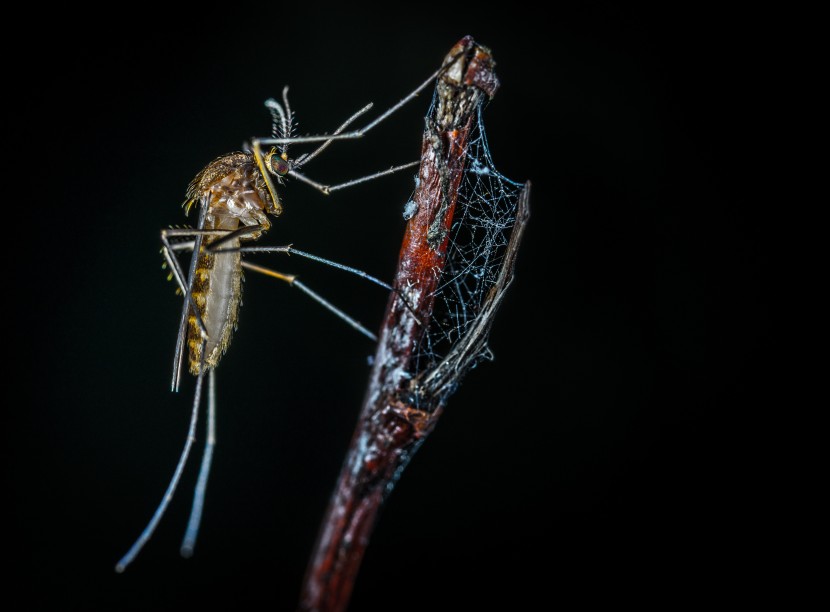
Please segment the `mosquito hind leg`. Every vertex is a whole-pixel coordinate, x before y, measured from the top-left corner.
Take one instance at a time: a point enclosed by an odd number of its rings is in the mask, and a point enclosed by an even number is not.
[[[212,462],[213,455],[216,442],[216,379],[215,369],[210,369],[208,383],[207,414],[207,434],[198,478],[194,494],[190,516],[184,538],[179,552],[183,557],[188,558],[192,556],[198,535],[203,511],[207,484]]]
[[[242,264],[243,268],[286,282],[291,286],[297,288],[352,327],[365,336],[375,342],[377,341],[377,336],[371,332],[359,322],[299,281],[296,276],[284,274],[268,268],[247,262],[243,261]]]
[[[184,447],[171,479],[161,501],[149,522],[138,538],[123,557],[119,560],[115,567],[116,572],[122,573],[126,568],[136,557],[151,537],[164,514],[175,492],[181,477],[196,436],[196,430],[205,368],[203,358],[197,380],[188,432]],[[204,356],[206,341],[202,340],[202,355]]]

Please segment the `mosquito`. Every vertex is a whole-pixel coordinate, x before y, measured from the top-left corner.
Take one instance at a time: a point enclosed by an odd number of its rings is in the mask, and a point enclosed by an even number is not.
[[[208,373],[207,414],[207,433],[190,516],[180,551],[185,558],[192,555],[198,534],[215,443],[216,382],[215,369],[228,347],[238,319],[243,269],[267,275],[296,287],[374,342],[378,338],[362,325],[299,281],[296,277],[245,261],[241,255],[254,252],[296,254],[356,275],[391,291],[390,285],[359,270],[288,246],[252,246],[271,226],[270,217],[279,217],[283,210],[276,185],[283,186],[285,177],[292,177],[326,194],[416,166],[418,161],[393,167],[383,171],[335,185],[323,185],[298,172],[335,141],[360,138],[413,99],[457,60],[455,56],[406,96],[361,129],[346,131],[350,126],[373,107],[371,103],[357,111],[330,134],[293,137],[294,119],[288,99],[288,87],[283,89],[281,102],[270,98],[265,103],[273,119],[272,138],[253,138],[246,150],[224,155],[212,161],[196,175],[188,187],[184,206],[187,213],[196,205],[199,211],[198,225],[193,229],[163,229],[161,233],[162,251],[166,265],[184,298],[173,364],[172,391],[178,391],[185,361],[197,380],[186,442],[162,500],[142,533],[114,568],[122,573],[150,539],[174,495],[195,439],[204,378]],[[293,159],[288,156],[288,145],[321,143],[316,150]],[[187,275],[178,259],[178,253],[193,251]]]

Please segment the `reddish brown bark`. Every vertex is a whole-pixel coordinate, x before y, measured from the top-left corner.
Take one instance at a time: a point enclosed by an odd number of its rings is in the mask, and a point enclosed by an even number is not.
[[[458,191],[465,165],[465,151],[477,108],[484,96],[493,96],[498,85],[489,51],[465,36],[450,52],[436,86],[437,93],[424,136],[418,188],[413,199],[418,209],[407,225],[395,281],[396,292],[391,296],[381,333],[367,392],[351,445],[323,522],[303,586],[300,611],[333,612],[345,611],[379,508],[414,452],[434,427],[448,394],[419,392],[417,382],[424,372],[415,371],[414,351],[430,323],[436,291],[445,262],[451,226],[458,199]]]

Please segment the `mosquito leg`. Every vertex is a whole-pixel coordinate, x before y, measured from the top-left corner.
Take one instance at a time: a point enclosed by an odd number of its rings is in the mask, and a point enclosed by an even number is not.
[[[301,282],[293,275],[287,275],[258,265],[243,261],[242,264],[243,268],[269,276],[286,282],[290,285],[297,288],[359,332],[373,341],[377,342],[377,336],[364,327],[363,325],[335,306]]]
[[[186,282],[184,272],[177,258],[171,254],[179,250],[183,250],[180,245],[174,245],[169,242],[170,230],[162,229],[161,231],[162,251],[163,255],[180,290],[182,291],[183,295],[187,294]],[[193,250],[193,243],[190,243],[190,250]],[[190,305],[195,307],[195,304]]]
[[[267,230],[270,226],[255,224],[257,225],[244,226],[232,231],[223,230],[224,236],[207,246],[206,250],[210,252],[221,252],[225,251],[219,247],[222,245],[237,239],[253,234]]]
[[[329,137],[316,150],[309,154],[302,156],[296,160],[292,161],[289,175],[306,182],[326,193],[323,187],[295,171],[306,164],[321,153],[334,141]],[[287,87],[282,91],[286,110],[275,99],[268,99],[265,103],[266,107],[278,116],[283,125],[282,129],[285,131],[286,116],[291,114],[288,108]],[[355,113],[340,126],[335,131],[332,135],[338,135],[353,122],[372,108],[374,104],[370,103]],[[251,144],[257,163],[262,171],[261,139],[252,139]],[[273,197],[276,193],[269,176],[265,176],[266,184]],[[286,150],[288,143],[283,143],[282,151]]]
[[[190,516],[184,538],[179,552],[183,557],[188,558],[192,556],[198,535],[204,505],[207,483],[211,467],[216,440],[216,394],[215,369],[211,369],[209,373],[207,407],[207,431],[206,440]]]
[[[171,387],[174,392],[178,391],[184,359],[184,350],[187,320],[189,311],[194,312],[203,342],[207,339],[207,331],[194,301],[190,290],[197,263],[197,256],[192,257],[187,282],[184,282],[184,273],[177,258],[171,255],[176,251],[181,250],[170,243],[169,237],[195,237],[190,250],[196,251],[200,248],[202,236],[216,233],[211,230],[203,230],[205,211],[204,204],[200,215],[200,229],[161,229],[162,250],[165,259],[171,270],[184,297],[174,357],[173,373]],[[227,234],[225,230],[220,234]]]
[[[255,140],[259,145],[296,144],[355,139],[361,137],[377,125],[386,119],[415,97],[432,83],[434,79],[447,70],[464,54],[465,50],[452,58],[444,65],[410,93],[363,128],[345,133],[314,136],[274,138],[266,138]]]
[[[206,341],[202,340],[202,353],[203,357],[197,381],[187,438],[182,453],[174,471],[173,476],[161,501],[151,519],[136,541],[128,551],[118,562],[115,567],[116,572],[121,573],[135,558],[153,534],[157,526],[165,512],[174,494],[180,479],[195,438],[204,372],[204,358]]]
[[[394,173],[405,169],[414,167],[420,164],[420,161],[415,161],[386,169],[379,172],[342,183],[334,185],[324,185],[313,180],[300,173],[292,171],[288,174],[318,190],[327,196],[332,192],[349,187]]]
[[[285,282],[290,285],[293,285],[296,281],[296,276],[281,273],[271,269],[248,262],[242,261],[241,266],[247,269]]]
[[[294,169],[304,166],[315,157],[319,155],[323,151],[334,141],[329,139],[311,153],[300,158],[293,163],[292,170],[288,172],[290,176],[295,176]],[[373,107],[373,103],[369,103],[361,109],[355,113],[333,132],[333,135],[338,135],[355,120],[367,112]],[[269,101],[265,101],[267,106]]]
[[[247,226],[231,232],[227,230],[202,230],[187,228],[180,229],[170,228],[161,230],[161,238],[163,245],[162,251],[166,261],[183,295],[188,295],[183,269],[177,259],[170,254],[180,251],[194,251],[196,241],[183,243],[170,243],[169,238],[208,236],[223,236],[211,245],[211,249],[225,241],[262,230],[262,226],[256,226]],[[195,306],[190,296],[191,307],[196,311]],[[200,320],[200,328],[206,333],[203,325]]]
[[[243,252],[278,252],[290,254],[295,254],[312,260],[353,274],[399,295],[408,309],[412,312],[415,319],[419,324],[422,324],[408,300],[401,292],[390,285],[358,269],[296,249],[291,245],[286,246],[276,247],[259,246],[242,247],[238,249],[233,249]],[[245,261],[242,266],[246,266]]]
[[[195,230],[187,230],[189,234],[179,234],[180,230],[167,230],[163,229],[161,232],[161,238],[163,245],[163,254],[168,265],[179,287],[194,312],[199,313],[185,280],[184,273],[177,258],[171,255],[175,250],[169,241],[169,236],[184,235],[192,235]],[[200,317],[197,317],[199,327],[203,338],[207,338],[207,331]]]
[[[254,234],[261,231],[266,231],[269,226],[258,225],[244,226],[234,230],[200,230],[188,228],[178,229],[172,228],[162,230],[162,240],[169,251],[192,251],[195,247],[195,242],[171,243],[164,238],[175,238],[205,236],[220,236],[220,238],[206,247],[208,251],[218,250],[217,247],[226,242],[243,237],[249,234]]]
[[[322,142],[321,146],[309,155],[298,158],[292,165],[289,175],[311,186],[327,195],[333,191],[359,184],[377,178],[417,165],[419,161],[401,165],[364,177],[332,186],[319,183],[296,171],[306,164],[328,147],[336,140],[343,140],[359,138],[417,96],[423,90],[436,78],[450,67],[461,54],[459,54],[440,69],[433,74],[413,91],[366,126],[358,130],[342,133],[345,128],[371,108],[371,103],[358,111],[348,119],[336,130],[332,134],[319,136],[293,137],[253,139],[252,146],[256,157],[262,145],[268,145]],[[268,108],[279,111],[281,118],[286,113],[278,102],[270,98],[265,104]]]
[[[183,251],[190,252],[194,251],[195,241],[188,242],[176,243],[171,243],[170,248],[171,251],[176,252]]]
[[[167,228],[162,230],[162,234],[169,238],[193,237],[200,236],[227,236],[232,231],[224,229],[214,230],[188,228]],[[259,225],[255,226],[247,226],[239,229],[246,230],[245,233],[262,229]],[[248,230],[249,227],[253,228],[252,230]],[[234,232],[241,231],[239,230],[234,230]]]
[[[291,254],[295,254],[338,269],[351,273],[388,290],[393,291],[392,286],[358,269],[296,249],[292,245],[276,247],[260,246],[241,247],[237,249],[232,249],[244,252],[249,252],[270,253],[277,252]],[[243,262],[244,267],[247,262]]]

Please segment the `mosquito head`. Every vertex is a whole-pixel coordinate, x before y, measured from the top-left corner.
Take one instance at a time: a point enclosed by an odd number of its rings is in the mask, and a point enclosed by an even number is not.
[[[265,156],[265,166],[270,173],[280,178],[288,174],[290,167],[287,152],[278,153],[275,147]]]
[[[258,139],[252,139],[251,144],[252,154],[260,175],[264,182],[271,201],[270,205],[266,207],[267,212],[278,217],[282,212],[282,206],[275,186],[272,180],[272,176],[276,177],[278,183],[282,185],[282,177],[286,175],[290,170],[291,165],[287,158],[287,153],[278,153],[275,148],[271,148],[270,152],[263,156],[261,150],[261,146]]]

